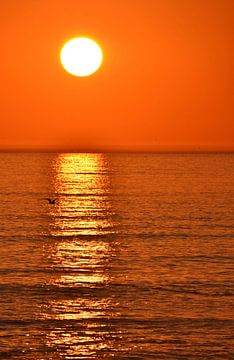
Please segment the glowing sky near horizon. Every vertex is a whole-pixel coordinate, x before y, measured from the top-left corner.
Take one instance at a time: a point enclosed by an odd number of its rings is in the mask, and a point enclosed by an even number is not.
[[[206,1],[194,0],[189,1],[177,0],[147,0],[143,1],[129,0],[101,0],[81,3],[74,0],[9,1],[3,0],[0,5],[1,28],[0,37],[2,49],[0,73],[1,79],[0,108],[1,114],[0,149],[62,149],[93,150],[153,150],[164,147],[191,146],[197,147],[209,146],[213,148],[226,147],[234,149],[233,100],[231,59],[233,55],[233,1],[229,0]],[[67,40],[79,36],[89,37],[101,44],[105,60],[97,72],[91,77],[80,77],[68,76],[61,65],[59,57],[60,50]]]

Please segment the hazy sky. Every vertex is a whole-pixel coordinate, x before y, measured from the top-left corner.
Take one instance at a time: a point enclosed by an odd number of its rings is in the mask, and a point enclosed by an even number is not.
[[[191,146],[196,148],[208,145],[215,149],[225,147],[234,149],[233,87],[233,69],[231,61],[233,57],[233,28],[234,0],[92,0],[86,1],[68,0],[0,0],[1,73],[0,116],[0,149],[52,149],[95,150],[155,150],[164,146]],[[84,78],[75,77],[65,72],[60,63],[59,52],[65,41],[76,36],[87,36],[93,38],[101,45],[104,55],[103,65],[94,75]]]

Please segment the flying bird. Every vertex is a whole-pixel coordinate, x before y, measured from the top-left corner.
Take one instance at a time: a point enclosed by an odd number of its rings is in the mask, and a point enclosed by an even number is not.
[[[46,198],[43,200],[47,200],[49,204],[55,204],[55,203],[57,199],[57,198],[54,199]]]

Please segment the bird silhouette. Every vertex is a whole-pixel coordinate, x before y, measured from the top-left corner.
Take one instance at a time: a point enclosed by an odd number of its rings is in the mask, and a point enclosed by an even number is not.
[[[49,204],[55,204],[57,199],[57,198],[54,199],[46,198],[43,200],[47,200]]]

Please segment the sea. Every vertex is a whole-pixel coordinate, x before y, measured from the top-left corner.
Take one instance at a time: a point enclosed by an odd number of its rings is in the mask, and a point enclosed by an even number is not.
[[[163,360],[234,359],[233,344],[233,255],[234,219],[234,153],[4,153],[0,153],[0,360],[97,360],[124,359],[141,360],[154,359]],[[50,204],[48,199],[56,199],[55,204]]]

